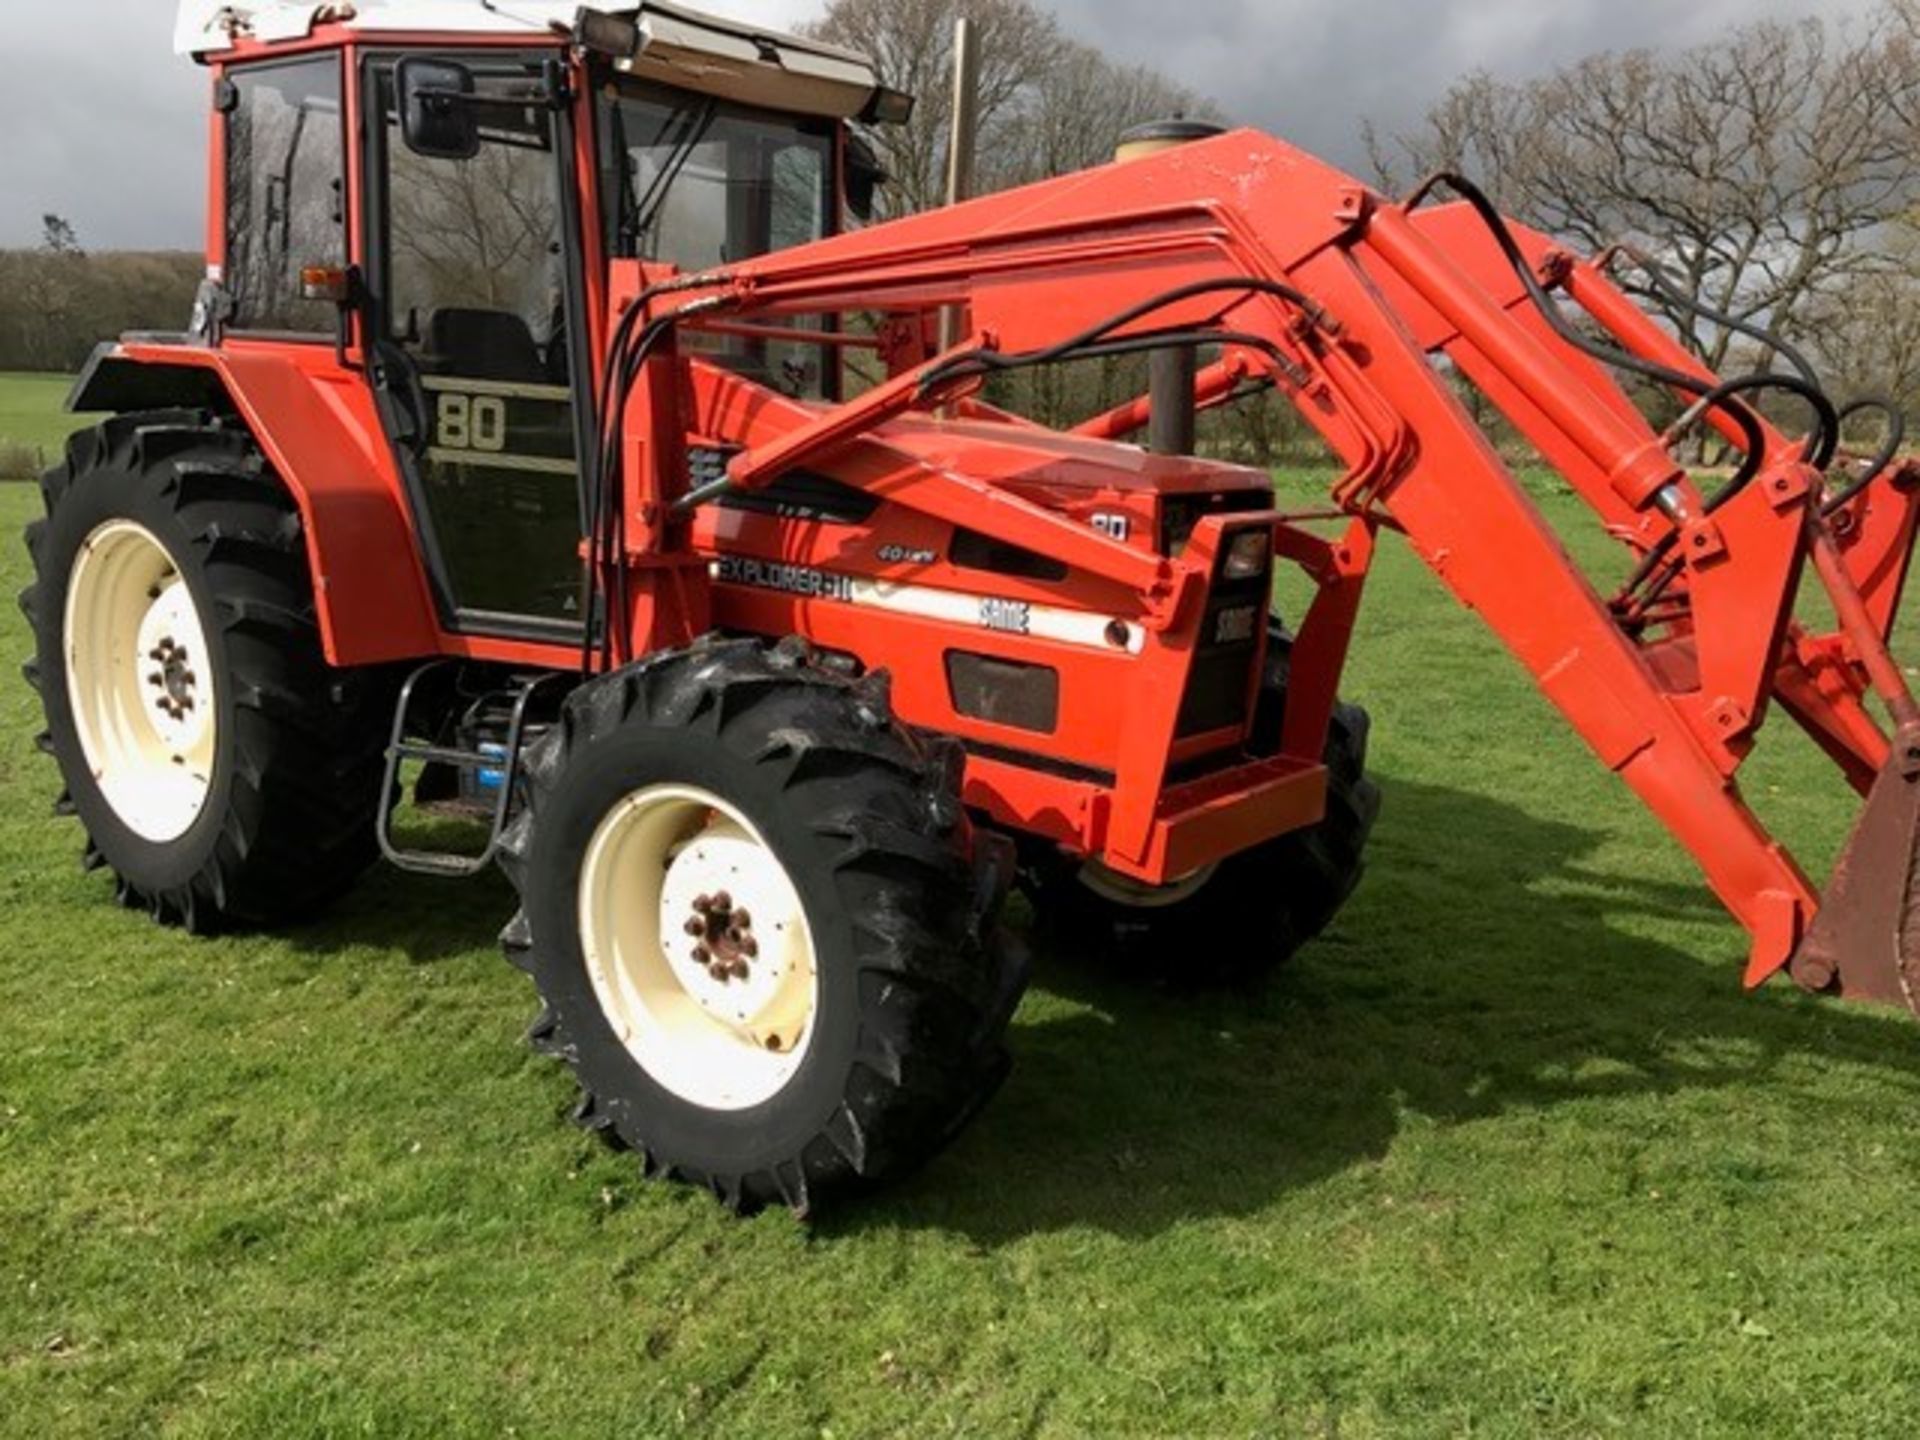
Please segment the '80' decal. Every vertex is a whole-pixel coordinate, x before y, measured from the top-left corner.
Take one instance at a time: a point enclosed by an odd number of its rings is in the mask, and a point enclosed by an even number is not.
[[[507,409],[504,399],[494,396],[473,396],[456,392],[444,392],[438,396],[436,422],[437,445],[452,450],[470,450],[492,454],[504,452],[507,445]]]

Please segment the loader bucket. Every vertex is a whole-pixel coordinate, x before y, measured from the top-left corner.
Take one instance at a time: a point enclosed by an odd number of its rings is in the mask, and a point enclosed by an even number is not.
[[[1920,1015],[1920,867],[1916,863],[1916,847],[1920,845],[1920,724],[1908,724],[1897,731],[1889,759],[1873,787],[1864,810],[1842,852],[1811,929],[1787,967],[1793,979],[1809,990],[1835,993],[1843,998],[1902,1005]]]

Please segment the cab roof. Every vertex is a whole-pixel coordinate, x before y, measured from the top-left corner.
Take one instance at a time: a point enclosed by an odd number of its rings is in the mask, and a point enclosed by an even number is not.
[[[840,119],[872,114],[889,93],[867,57],[842,48],[653,0],[607,12],[639,27],[640,51],[614,63],[632,74],[746,104]],[[175,30],[175,52],[205,60],[230,52],[241,39],[269,45],[307,38],[319,24],[337,24],[362,32],[448,35],[449,39],[522,35],[547,42],[572,33],[581,7],[570,0],[355,0],[323,4],[307,0],[180,0]]]

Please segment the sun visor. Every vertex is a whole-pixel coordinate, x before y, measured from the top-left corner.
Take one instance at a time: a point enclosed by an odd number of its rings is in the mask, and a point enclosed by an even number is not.
[[[646,39],[639,54],[619,66],[637,77],[688,88],[742,104],[844,119],[865,114],[882,86],[867,60],[856,53],[658,4],[642,5],[637,18]]]

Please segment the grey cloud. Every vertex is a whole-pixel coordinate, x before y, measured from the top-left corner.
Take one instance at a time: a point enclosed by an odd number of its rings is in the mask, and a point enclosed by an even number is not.
[[[1255,125],[1354,169],[1364,165],[1363,124],[1370,119],[1384,132],[1414,124],[1454,77],[1476,68],[1518,79],[1605,49],[1680,47],[1708,41],[1733,26],[1765,18],[1840,17],[1858,10],[1857,0],[1583,0],[1185,0],[1052,0],[1062,26],[1125,61],[1153,66],[1219,103],[1234,121]]]
[[[1603,48],[1685,45],[1709,40],[1731,25],[1765,16],[1841,15],[1859,7],[1854,0],[1479,0],[1051,0],[1064,28],[1121,59],[1154,66],[1217,101],[1234,119],[1263,127],[1351,167],[1361,164],[1360,128],[1367,117],[1386,128],[1410,124],[1455,74],[1477,67],[1519,77]],[[90,247],[200,247],[204,199],[205,72],[171,53],[172,0],[68,0],[62,4],[9,5],[0,114],[0,246],[34,243],[45,210],[67,215]],[[819,0],[705,0],[713,8],[780,26],[819,12]]]

